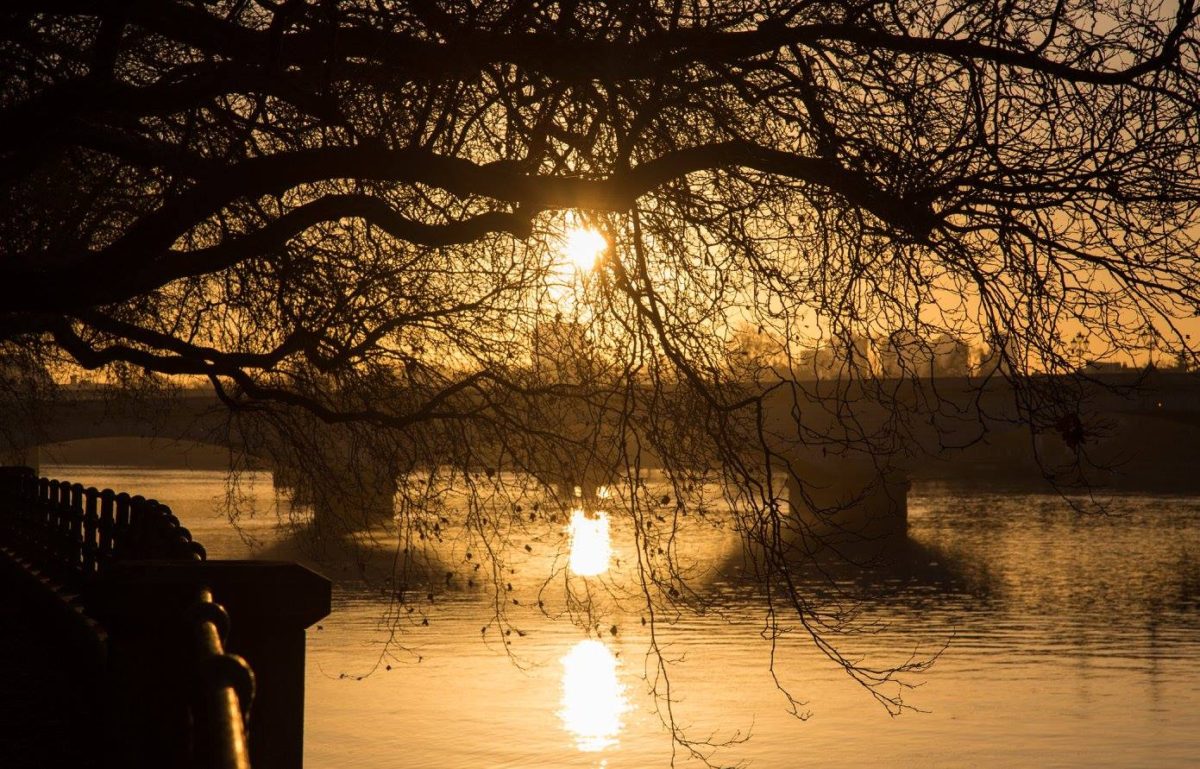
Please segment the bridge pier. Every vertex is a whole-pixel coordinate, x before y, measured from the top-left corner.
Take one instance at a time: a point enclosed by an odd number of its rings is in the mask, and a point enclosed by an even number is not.
[[[312,507],[314,527],[320,532],[357,531],[380,527],[394,527],[395,497],[398,490],[397,471],[377,462],[331,460],[327,457],[309,467],[301,468],[279,462],[274,469],[274,482],[276,489],[287,492],[294,504]]]
[[[595,508],[601,488],[612,484],[618,474],[612,470],[616,463],[615,458],[602,456],[596,451],[581,451],[577,453],[552,448],[526,456],[526,462],[512,468],[532,476],[548,492],[549,500],[555,501],[566,510],[581,507]]]
[[[368,468],[349,471],[334,482],[335,489],[313,494],[314,521],[318,528],[329,527],[363,530],[379,527],[395,528],[395,497],[398,487],[395,472],[381,468]]]
[[[798,518],[806,534],[811,534],[827,545],[849,545],[903,537],[907,535],[908,492],[910,484],[906,471],[892,467],[879,467],[870,462],[851,459],[832,459],[819,462],[793,462],[785,484],[789,510]]]
[[[611,479],[604,475],[593,471],[576,471],[569,468],[561,468],[538,475],[540,481],[556,489],[556,498],[563,507],[569,509],[580,507],[595,509],[599,503],[601,489],[611,484]]]

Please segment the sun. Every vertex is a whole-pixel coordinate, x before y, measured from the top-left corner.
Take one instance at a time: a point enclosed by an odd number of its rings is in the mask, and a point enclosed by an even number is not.
[[[565,255],[577,271],[585,273],[591,271],[608,246],[607,240],[598,232],[588,228],[576,227],[571,229],[566,233],[565,246]]]

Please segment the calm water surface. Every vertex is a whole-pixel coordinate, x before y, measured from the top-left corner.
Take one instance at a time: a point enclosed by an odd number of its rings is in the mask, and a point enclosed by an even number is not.
[[[691,739],[725,743],[708,754],[719,765],[747,762],[754,767],[1200,767],[1200,497],[1112,496],[1107,516],[1081,515],[1054,495],[965,491],[961,487],[924,485],[910,496],[910,542],[888,558],[890,565],[868,580],[834,573],[839,585],[865,598],[863,619],[885,622],[876,633],[840,639],[841,647],[881,664],[946,649],[905,700],[922,710],[893,718],[796,632],[775,648],[774,671],[811,717],[797,721],[771,677],[771,646],[761,636],[765,607],[753,592],[718,578],[703,581],[715,611],[659,626],[675,721]],[[517,631],[506,637],[493,620],[497,597],[481,586],[468,587],[462,542],[449,535],[443,547],[454,576],[429,602],[421,586],[412,614],[356,579],[354,566],[325,569],[335,580],[334,613],[309,633],[306,758],[309,767],[653,767],[689,763],[686,751],[672,744],[646,680],[659,680],[637,600],[597,588],[596,631],[588,633],[568,617],[551,621],[535,608],[546,574],[562,574],[565,534],[556,530],[526,533],[533,553],[513,560],[513,590],[498,597]],[[227,490],[222,473],[78,466],[44,468],[54,476],[151,495],[170,505],[214,557],[280,557],[275,499],[268,474],[243,479],[240,535],[221,511]],[[714,530],[692,557],[699,572],[736,555],[736,541]],[[614,522],[614,563],[631,554]],[[547,611],[560,612],[559,598],[546,598]],[[813,592],[829,592],[814,577]]]

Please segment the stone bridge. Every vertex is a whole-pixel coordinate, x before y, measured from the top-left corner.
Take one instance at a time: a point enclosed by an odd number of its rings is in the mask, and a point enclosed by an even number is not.
[[[51,397],[36,402],[0,403],[6,414],[0,442],[7,453],[6,464],[18,464],[38,468],[40,446],[88,439],[125,437],[185,441],[231,448],[255,454],[260,450],[241,433],[229,410],[210,389],[186,389],[165,395],[131,396],[112,388],[83,386],[63,386],[54,391]]]
[[[1200,489],[1200,460],[1196,440],[1200,417],[1200,374],[1152,369],[1101,374],[1088,377],[1034,377],[1013,383],[997,376],[985,384],[957,376],[914,382],[905,379],[872,384],[870,393],[856,383],[807,386],[803,395],[781,394],[764,416],[769,444],[789,471],[784,475],[787,497],[815,534],[852,541],[904,532],[907,518],[907,491],[913,478],[969,478],[1023,483],[1051,481],[1063,491],[1081,487],[1126,487],[1156,490]],[[820,436],[839,436],[849,446],[875,444],[885,450],[844,449]],[[802,428],[798,434],[794,414],[800,413]],[[888,394],[883,400],[872,396],[881,389]]]
[[[804,382],[800,388],[780,389],[765,402],[762,442],[774,453],[775,488],[786,488],[790,506],[808,518],[814,530],[872,536],[905,530],[907,489],[911,478],[945,475],[1034,475],[1065,469],[1081,451],[1092,473],[1058,480],[1110,484],[1124,477],[1149,477],[1152,484],[1197,475],[1195,429],[1200,423],[1200,374],[1151,370],[1101,374],[1087,380],[1045,377],[1022,380],[1019,391],[1034,394],[1032,412],[1022,412],[1013,384],[998,377],[984,385],[965,378],[937,378],[917,384],[905,379],[873,383],[870,394],[861,382]],[[93,438],[130,437],[160,438],[218,445],[253,454],[264,455],[262,442],[246,435],[210,389],[184,390],[167,395],[130,398],[100,387],[61,387],[54,398],[34,406],[9,404],[5,441],[9,448],[5,463],[37,466],[37,446]],[[347,499],[338,513],[376,510],[373,514],[349,516],[368,524],[389,515],[395,484],[394,474],[375,472],[360,499]],[[584,496],[604,480],[553,467],[540,479],[566,490],[579,485]],[[1036,396],[1057,389],[1077,395],[1077,405],[1063,408],[1061,402]],[[275,467],[278,483],[295,486],[294,470]],[[856,446],[874,445],[875,450],[845,449],[829,435]],[[647,455],[643,467],[653,469],[657,460]],[[1040,428],[1030,431],[1030,416]],[[1043,403],[1060,404],[1051,412]]]

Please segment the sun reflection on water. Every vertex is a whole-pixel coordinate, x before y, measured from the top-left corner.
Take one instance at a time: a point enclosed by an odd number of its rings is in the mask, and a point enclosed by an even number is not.
[[[584,752],[597,752],[617,744],[617,737],[622,727],[622,716],[629,706],[624,694],[624,688],[617,676],[618,660],[601,641],[590,639],[576,643],[561,660],[563,667],[563,692],[559,714],[566,730],[574,735],[577,748]]]
[[[569,530],[570,540],[570,550],[569,567],[572,573],[582,576],[595,576],[607,570],[612,555],[608,515],[603,512],[586,512],[582,509],[575,509],[572,514]]]

